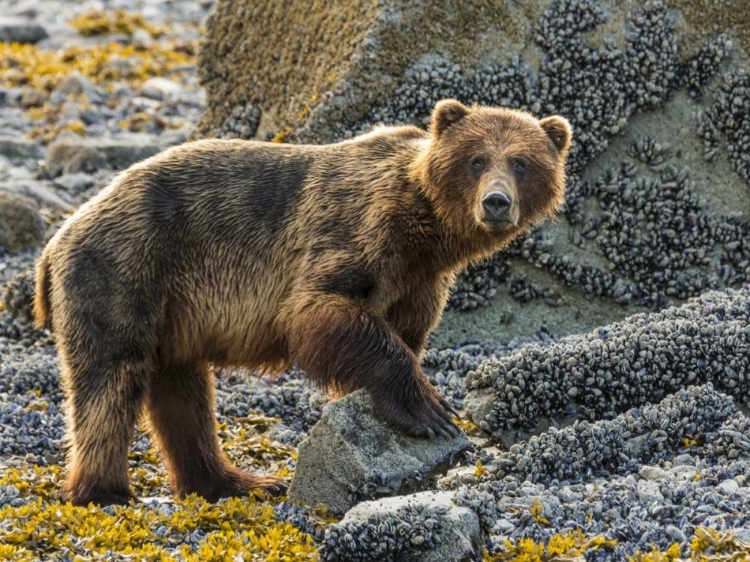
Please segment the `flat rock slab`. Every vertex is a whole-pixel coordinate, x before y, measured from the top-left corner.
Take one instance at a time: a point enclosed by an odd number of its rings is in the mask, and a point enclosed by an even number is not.
[[[40,25],[30,22],[21,18],[9,17],[0,17],[0,42],[35,43],[48,37],[46,30]]]
[[[387,425],[377,417],[369,394],[362,389],[324,407],[320,421],[313,428],[309,437],[300,444],[297,467],[289,492],[290,498],[312,505],[320,504],[344,512],[361,500],[416,491],[427,484],[430,478],[447,470],[456,456],[472,445],[464,433],[448,441],[440,439],[433,441],[408,437]]]
[[[358,560],[384,561],[389,560],[408,560],[414,562],[440,562],[477,560],[481,550],[480,541],[480,525],[478,515],[469,508],[457,506],[453,501],[453,494],[448,492],[423,492],[407,496],[364,502],[351,509],[339,523],[331,526],[326,532],[324,543],[321,548],[321,559],[327,562]]]

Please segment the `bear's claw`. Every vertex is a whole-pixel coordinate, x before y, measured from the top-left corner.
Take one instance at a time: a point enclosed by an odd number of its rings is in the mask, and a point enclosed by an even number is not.
[[[390,407],[385,417],[387,421],[401,431],[413,437],[426,437],[433,439],[440,437],[450,439],[459,435],[459,429],[450,415],[456,411],[434,390],[427,395],[420,395],[420,399],[409,404],[405,404],[399,408]]]

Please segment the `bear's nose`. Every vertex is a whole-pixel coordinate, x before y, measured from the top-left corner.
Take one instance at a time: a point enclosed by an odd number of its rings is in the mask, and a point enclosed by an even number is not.
[[[500,192],[493,192],[483,197],[482,204],[486,214],[486,220],[499,220],[504,219],[512,204],[512,200],[510,196]]]

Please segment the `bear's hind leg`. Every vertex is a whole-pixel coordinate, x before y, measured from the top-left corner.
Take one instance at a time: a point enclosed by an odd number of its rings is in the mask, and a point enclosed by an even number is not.
[[[63,380],[66,387],[68,414],[68,427],[71,446],[68,456],[68,474],[63,490],[63,498],[77,505],[86,505],[91,502],[101,505],[126,504],[134,497],[129,488],[127,454],[132,441],[135,427],[151,372],[151,361],[134,359],[116,361],[108,357],[95,362],[90,353],[62,353]],[[68,357],[77,357],[71,362]]]
[[[262,489],[274,494],[284,493],[287,485],[284,480],[269,476],[254,476],[241,471],[229,461],[221,448],[215,426],[215,397],[213,376],[206,365],[187,362],[164,366],[153,380],[147,404],[147,410],[153,436],[167,466],[174,493],[181,497],[191,493],[196,493],[211,502],[226,497],[246,495],[251,489]]]

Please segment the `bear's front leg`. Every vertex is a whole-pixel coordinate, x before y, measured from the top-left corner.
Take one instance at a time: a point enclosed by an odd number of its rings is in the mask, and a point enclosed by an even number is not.
[[[364,305],[342,295],[319,292],[296,294],[287,309],[289,346],[291,357],[316,382],[345,394],[364,387],[372,395],[377,412],[384,420],[410,435],[434,437],[439,435],[447,438],[459,434],[445,403],[423,373],[416,355],[385,320],[370,313]]]
[[[406,345],[419,357],[426,347],[428,336],[439,322],[449,297],[451,287],[454,279],[452,275],[445,274],[437,277],[430,281],[422,283],[416,288],[406,293],[387,310],[386,317],[387,321],[400,336]]]

